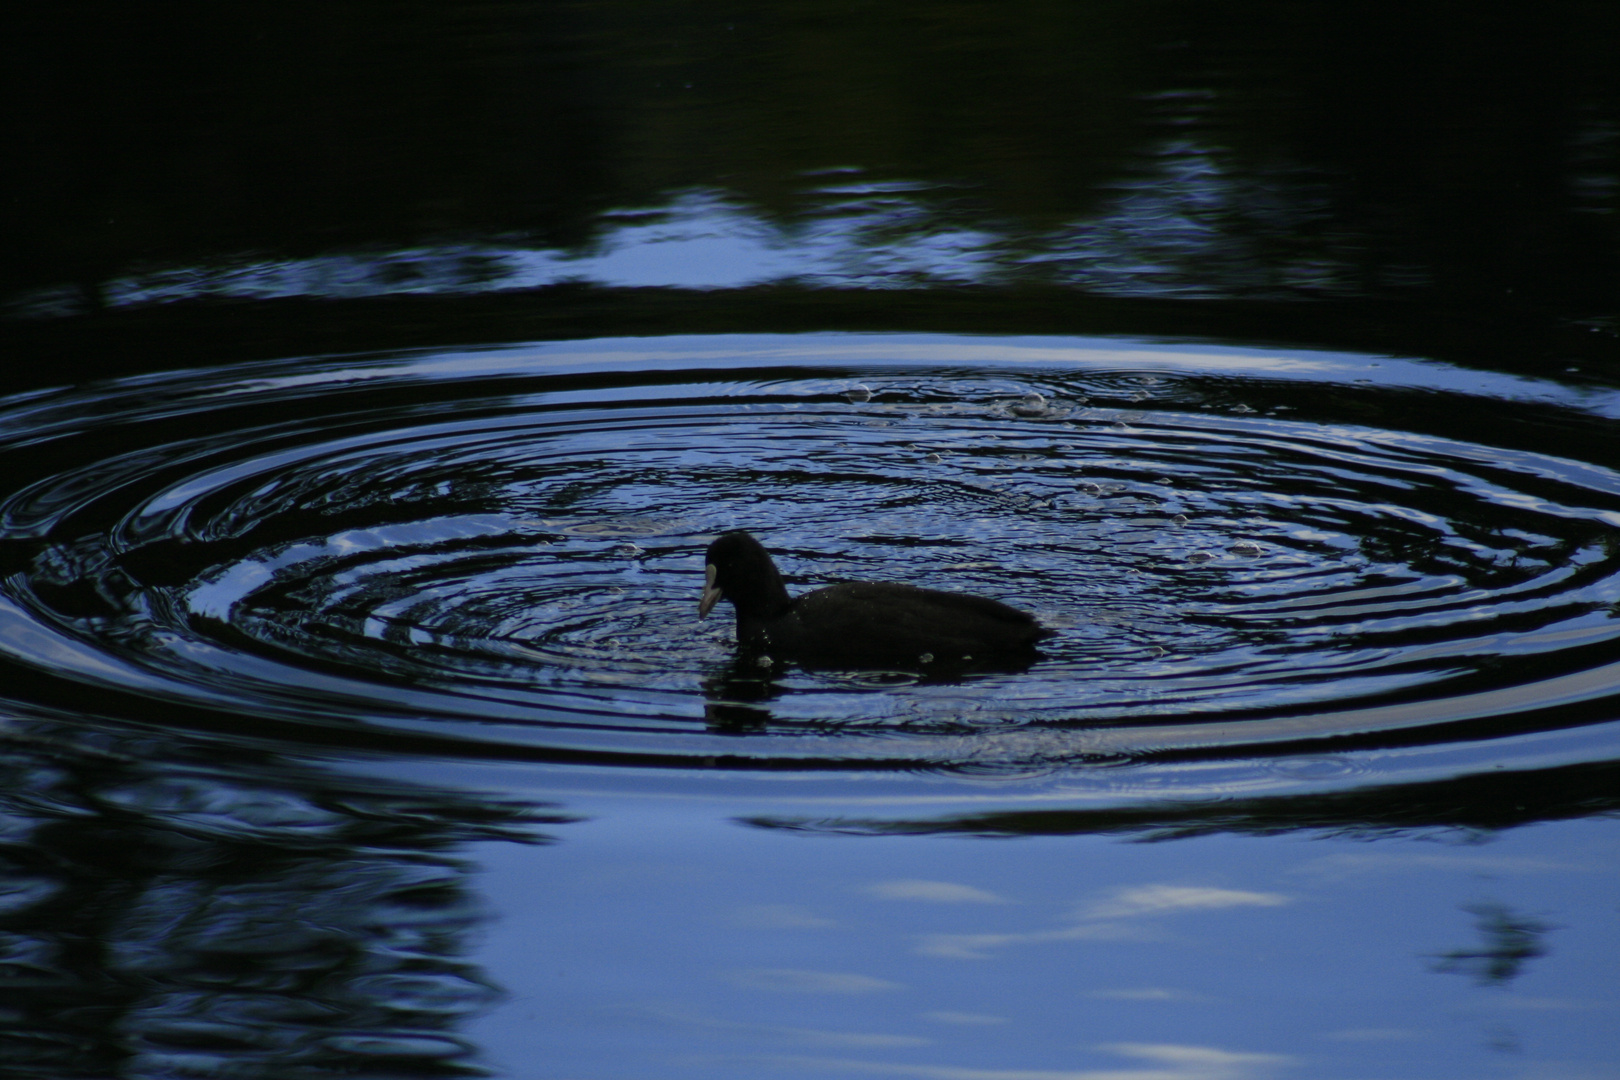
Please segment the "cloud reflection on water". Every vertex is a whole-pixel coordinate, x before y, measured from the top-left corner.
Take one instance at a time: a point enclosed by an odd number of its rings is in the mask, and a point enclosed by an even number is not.
[[[899,879],[874,883],[865,890],[878,898],[897,900],[913,900],[936,903],[1004,904],[1012,902],[991,892],[972,886],[949,882],[911,879]]]
[[[1252,1080],[1272,1074],[1277,1068],[1297,1063],[1297,1059],[1284,1055],[1233,1051],[1213,1047],[1158,1043],[1113,1043],[1096,1047],[1100,1051],[1144,1062],[1141,1068],[1075,1069],[1031,1069],[917,1064],[787,1056],[774,1056],[763,1060],[779,1068],[873,1075],[912,1077],[921,1080]]]
[[[750,969],[727,973],[730,980],[741,986],[777,992],[823,994],[864,994],[902,989],[902,985],[891,981],[854,973],[788,969]]]
[[[1160,936],[1152,929],[1127,924],[1127,920],[1156,917],[1192,911],[1208,911],[1244,907],[1274,907],[1290,903],[1292,898],[1279,894],[1205,887],[1153,885],[1116,889],[1111,896],[1082,907],[1073,917],[1080,921],[1052,930],[1009,933],[968,933],[930,934],[922,937],[916,951],[923,955],[953,959],[990,959],[992,949],[1010,946],[1080,940],[1100,941],[1146,940]]]

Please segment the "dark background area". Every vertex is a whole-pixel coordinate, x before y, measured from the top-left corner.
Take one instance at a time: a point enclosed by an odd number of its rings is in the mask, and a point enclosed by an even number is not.
[[[1146,334],[1355,347],[1522,369],[1597,363],[1616,356],[1620,258],[1620,6],[1576,0],[1543,4],[1195,2],[729,3],[568,0],[548,3],[41,4],[13,12],[4,26],[0,289],[12,361],[51,360],[54,378],[299,353],[618,333],[862,328]],[[786,248],[826,214],[829,169],[910,185],[905,211],[866,239],[875,246],[959,228],[987,234],[997,274],[973,284],[908,281],[830,287],[791,278],[731,289],[620,288],[584,281],[502,290],[502,265],[469,254],[458,289],[355,298],[332,294],[250,301],[193,290],[164,302],[117,303],[108,286],[123,275],[345,254],[375,259],[425,244],[587,251],[609,232],[613,209],[659,207],[682,191],[718,192],[777,230]],[[1153,195],[1180,140],[1197,146],[1196,165],[1222,171],[1224,197],[1193,215],[1209,233],[1194,251],[1174,236],[1159,243],[1176,267],[1101,289],[1073,273],[1097,238],[1071,232],[1126,192]]]

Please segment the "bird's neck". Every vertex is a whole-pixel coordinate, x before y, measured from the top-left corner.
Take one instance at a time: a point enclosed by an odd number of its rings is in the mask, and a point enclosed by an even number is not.
[[[774,565],[768,564],[751,582],[752,587],[745,592],[731,597],[740,618],[755,619],[767,619],[783,614],[794,602]]]

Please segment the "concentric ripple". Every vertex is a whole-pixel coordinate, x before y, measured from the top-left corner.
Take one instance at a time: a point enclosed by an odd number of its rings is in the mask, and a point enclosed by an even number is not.
[[[657,764],[719,759],[811,768],[1022,765],[1194,748],[1246,749],[1304,739],[1467,738],[1609,719],[1620,676],[1620,473],[1595,457],[1612,454],[1614,401],[1606,395],[1404,361],[1088,342],[839,335],[575,343],[464,353],[308,360],[157,376],[0,402],[0,443],[10,491],[0,506],[0,649],[15,666],[13,705],[67,705],[155,723],[293,724],[319,740],[442,737],[485,753]],[[819,672],[738,662],[726,608],[700,623],[695,609],[707,539],[733,526],[755,530],[798,589],[842,578],[887,578],[990,595],[1031,609],[1062,632],[1030,670],[946,678],[919,671]]]

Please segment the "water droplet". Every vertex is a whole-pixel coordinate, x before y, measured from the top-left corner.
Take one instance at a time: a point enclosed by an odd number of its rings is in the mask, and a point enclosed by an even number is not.
[[[1012,405],[1011,410],[1015,415],[1026,417],[1037,417],[1047,415],[1050,411],[1045,396],[1035,392],[1026,393],[1017,403]]]
[[[872,398],[872,391],[867,387],[863,385],[858,385],[845,391],[843,396],[852,403],[860,403],[868,401]]]
[[[1271,763],[1270,768],[1276,772],[1293,778],[1309,780],[1336,778],[1355,773],[1357,769],[1349,761],[1333,756],[1286,758]]]
[[[927,652],[919,654],[919,661],[924,664],[931,663],[934,659],[934,654]]]
[[[770,669],[774,664],[774,659],[768,655],[762,655],[756,658],[756,665],[761,668]]]

